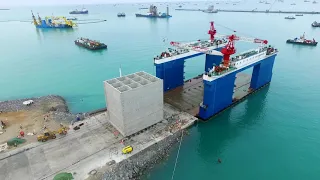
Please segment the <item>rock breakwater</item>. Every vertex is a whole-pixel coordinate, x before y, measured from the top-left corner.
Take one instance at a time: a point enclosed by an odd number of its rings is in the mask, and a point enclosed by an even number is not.
[[[144,173],[148,170],[153,168],[154,166],[167,157],[173,146],[179,141],[183,131],[186,130],[181,130],[179,131],[155,144],[154,144],[125,160],[111,166],[105,173],[102,179],[105,180],[133,180],[140,179]]]

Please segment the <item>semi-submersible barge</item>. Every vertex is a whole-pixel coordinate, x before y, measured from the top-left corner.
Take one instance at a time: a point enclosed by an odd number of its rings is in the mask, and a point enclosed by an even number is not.
[[[176,47],[175,49],[172,48],[158,56],[154,58],[154,63],[156,67],[156,76],[163,80],[164,98],[166,102],[201,119],[206,120],[224,110],[254,92],[269,84],[272,77],[273,66],[278,50],[268,44],[267,40],[256,39],[236,36],[237,35],[216,35],[216,31],[213,22],[211,22],[211,27],[208,33],[211,39],[203,41],[199,40],[194,42],[188,43],[171,42],[170,44]],[[189,80],[184,81],[184,64],[187,59],[204,54],[206,55],[204,74],[198,76]],[[234,44],[235,41],[241,41],[260,44],[259,48],[246,51],[235,56],[236,50]],[[243,71],[253,67],[252,75],[245,74]]]

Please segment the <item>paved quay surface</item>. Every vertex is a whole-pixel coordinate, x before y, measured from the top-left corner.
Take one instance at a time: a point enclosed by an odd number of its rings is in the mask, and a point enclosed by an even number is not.
[[[74,131],[72,128],[65,137],[61,137],[44,143],[34,143],[8,152],[0,153],[0,180],[15,180],[20,179],[27,180],[52,179],[58,172],[70,172],[74,174],[74,178],[78,180],[86,179],[89,172],[97,168],[101,167],[114,160],[116,163],[138,153],[142,150],[163,139],[171,135],[174,130],[170,128],[178,119],[183,120],[182,128],[189,126],[198,119],[186,113],[178,111],[170,105],[165,104],[164,108],[165,116],[165,120],[149,128],[127,140],[122,145],[120,142],[123,136],[114,134],[115,130],[108,122],[108,118],[106,113],[98,114],[78,123],[84,123],[80,130]],[[121,154],[121,150],[124,146],[130,144],[134,149],[133,153],[126,155]]]

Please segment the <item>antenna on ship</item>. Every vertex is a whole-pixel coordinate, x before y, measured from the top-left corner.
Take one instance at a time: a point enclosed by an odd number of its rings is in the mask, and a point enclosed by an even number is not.
[[[169,15],[169,8],[167,4],[167,15]]]
[[[120,64],[119,71],[120,77],[122,77],[122,73],[121,66]]]

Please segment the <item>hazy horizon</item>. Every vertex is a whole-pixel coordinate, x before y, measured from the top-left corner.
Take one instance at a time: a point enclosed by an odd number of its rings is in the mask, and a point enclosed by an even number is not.
[[[59,0],[59,2],[56,1],[58,0],[45,0],[47,1],[39,0],[27,0],[29,1],[21,0],[10,0],[12,1],[5,0],[5,2],[1,2],[0,4],[0,8],[14,6],[32,6],[39,5],[43,6],[50,5],[79,5],[98,4],[113,4],[132,3],[146,3],[165,2],[206,2],[203,0],[192,0],[188,1],[178,0],[169,0],[171,1],[165,0],[89,0],[91,1],[85,0],[69,0],[65,1]]]

